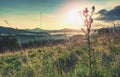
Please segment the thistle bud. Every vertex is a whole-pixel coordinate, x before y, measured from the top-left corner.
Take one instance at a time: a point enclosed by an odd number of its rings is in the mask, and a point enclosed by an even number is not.
[[[88,9],[86,7],[85,10],[83,10],[84,13],[88,13]]]
[[[95,10],[95,6],[92,6],[92,12],[96,11]]]

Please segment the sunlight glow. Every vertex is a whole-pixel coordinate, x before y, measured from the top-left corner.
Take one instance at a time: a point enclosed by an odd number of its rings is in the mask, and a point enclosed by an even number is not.
[[[72,9],[67,16],[67,20],[66,18],[67,22],[67,23],[77,25],[77,27],[82,27],[82,26],[84,23],[79,13],[79,9]]]

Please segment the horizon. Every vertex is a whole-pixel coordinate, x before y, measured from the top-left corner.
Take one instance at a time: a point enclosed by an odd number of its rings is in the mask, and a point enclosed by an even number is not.
[[[81,29],[81,27],[85,27],[83,25],[84,23],[82,19],[79,14],[79,11],[83,11],[84,7],[85,8],[91,9],[89,8],[93,6],[93,4],[96,8],[96,12],[94,13],[97,13],[102,10],[104,9],[108,11],[108,12],[114,9],[115,9],[116,6],[120,6],[119,3],[120,1],[116,0],[100,0],[102,1],[94,0],[68,0],[70,1],[66,0],[50,0],[52,1],[46,0],[29,0],[29,2],[26,0],[10,0],[12,1],[6,0],[0,0],[0,25],[6,27],[16,28],[21,29],[31,29],[38,28],[48,30],[58,30],[66,28],[75,29]],[[96,17],[99,17],[99,15],[95,15],[94,19],[95,21],[93,24],[93,28],[110,27],[113,25],[108,19],[106,22],[106,18],[102,19],[96,20]],[[120,23],[118,23],[120,20],[119,18],[115,19],[113,17],[113,22],[117,23],[118,26]],[[106,7],[103,6],[105,3]],[[103,14],[101,13],[100,13],[98,14]],[[116,15],[116,12],[115,13]]]
[[[46,30],[60,30],[67,29],[76,30],[80,30],[78,29],[67,28],[55,29],[42,29],[38,27],[33,28],[29,29],[31,28],[18,29],[17,27],[15,28],[7,26],[2,26],[4,25],[1,26],[0,24],[0,27],[7,28],[17,29],[16,28],[19,30],[25,30],[30,29],[31,30],[35,29]]]

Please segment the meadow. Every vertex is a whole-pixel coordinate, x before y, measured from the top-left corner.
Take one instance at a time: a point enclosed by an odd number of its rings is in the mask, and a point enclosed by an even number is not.
[[[91,73],[89,65],[89,60],[87,39],[83,37],[79,37],[78,35],[78,37],[71,39],[67,40],[65,43],[61,44],[52,45],[50,44],[46,46],[40,47],[35,47],[22,50],[19,50],[15,52],[7,51],[4,53],[0,53],[0,77],[90,77],[90,73]],[[91,63],[92,73],[92,77],[120,77],[120,34],[119,32],[114,32],[116,33],[105,33],[93,35],[90,37],[91,49]]]

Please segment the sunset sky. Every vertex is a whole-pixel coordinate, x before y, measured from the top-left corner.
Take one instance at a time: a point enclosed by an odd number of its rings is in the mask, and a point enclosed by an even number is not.
[[[38,28],[47,29],[54,29],[71,28],[78,29],[82,27],[83,23],[83,21],[80,15],[79,16],[79,11],[81,11],[85,8],[92,9],[90,8],[94,5],[96,8],[96,14],[99,10],[106,9],[108,11],[114,8],[114,7],[119,5],[120,1],[120,0],[0,0],[0,26],[3,26],[16,28],[16,27],[20,29],[33,28],[40,27]],[[99,23],[96,19],[94,23],[95,25]],[[116,19],[119,20],[119,19],[120,18]],[[105,24],[104,21],[103,24]],[[102,19],[101,22],[103,21]],[[41,20],[42,18],[42,22]]]

